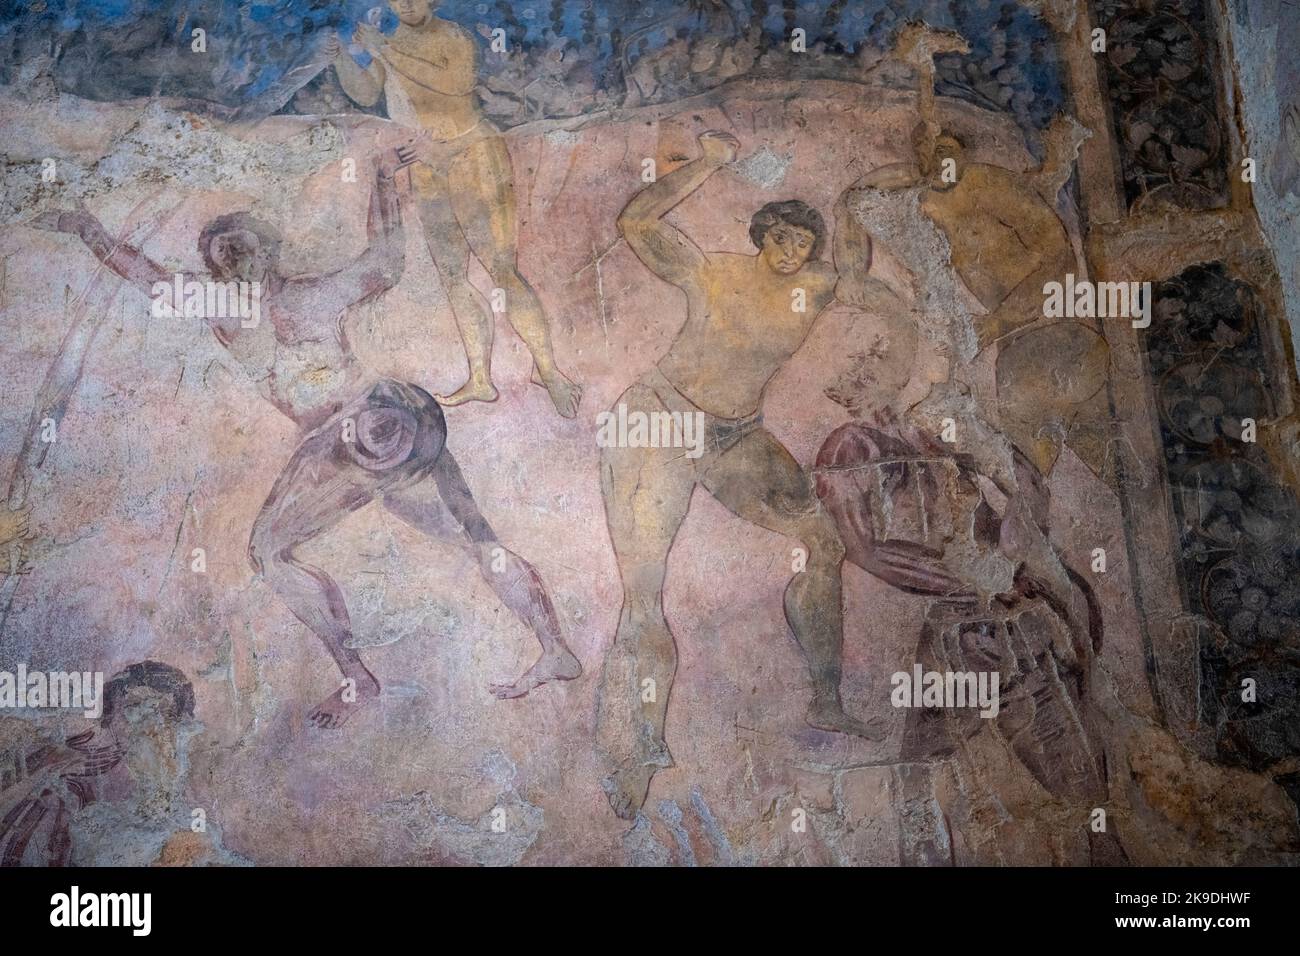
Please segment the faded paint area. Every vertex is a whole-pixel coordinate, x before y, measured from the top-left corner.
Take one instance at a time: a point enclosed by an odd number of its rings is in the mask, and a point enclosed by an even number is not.
[[[486,119],[414,165],[394,158],[421,131],[395,122],[392,99],[358,105],[367,80],[331,64],[294,91],[282,83],[324,47],[285,41],[264,76],[241,59],[278,41],[261,27],[224,46],[209,100],[189,77],[149,100],[110,68],[99,78],[37,49],[19,24],[1,35],[28,70],[0,89],[5,185],[0,198],[0,462],[12,476],[0,522],[5,574],[0,583],[0,670],[98,670],[115,683],[117,710],[96,722],[55,709],[0,711],[0,817],[31,823],[0,830],[0,863],[17,864],[1235,865],[1297,862],[1295,620],[1295,384],[1284,307],[1299,290],[1290,191],[1271,165],[1287,148],[1279,24],[1237,15],[1231,69],[1261,177],[1246,194],[1230,184],[1213,209],[1175,189],[1141,192],[1155,174],[1133,160],[1076,34],[1127,5],[1050,0],[1004,11],[931,12],[933,29],[907,25],[891,4],[820,4],[809,53],[790,52],[779,13],[672,21],[666,6],[536,4],[539,22],[507,24],[520,49],[493,61],[473,4],[448,7],[483,63],[459,106]],[[122,279],[121,247],[189,278],[213,267],[203,228],[241,210],[266,224],[257,249],[278,246],[280,278],[257,330],[152,314],[149,287]],[[1040,272],[1154,284],[1154,324],[1144,332],[1125,317],[1050,322],[1039,308]],[[712,447],[684,465],[675,449],[600,448],[598,415],[637,402],[669,412],[698,404]],[[998,672],[1001,709],[898,706],[895,678],[915,670]],[[311,405],[354,391],[308,426],[267,401],[291,378]],[[464,400],[488,340],[496,401]],[[770,225],[755,247],[750,221],[767,203],[789,203]],[[378,686],[350,711],[357,655]],[[823,250],[785,274],[782,256],[806,255],[820,219]],[[752,382],[755,408],[722,408]],[[429,130],[427,103],[405,118]]]

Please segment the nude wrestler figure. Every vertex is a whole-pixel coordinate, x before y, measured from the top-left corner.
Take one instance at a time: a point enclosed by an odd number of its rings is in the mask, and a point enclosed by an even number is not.
[[[400,21],[394,33],[386,36],[370,24],[360,24],[353,38],[374,57],[368,67],[361,67],[334,36],[326,43],[342,86],[349,97],[364,107],[376,104],[388,85],[390,117],[418,126],[428,137],[419,165],[413,171],[420,217],[429,249],[455,315],[469,363],[469,381],[452,393],[435,397],[448,407],[471,401],[493,401],[499,396],[491,377],[494,318],[467,279],[470,256],[476,257],[505,296],[505,315],[533,356],[533,381],[545,387],[559,415],[574,418],[583,390],[558,370],[553,354],[547,317],[533,288],[518,272],[516,260],[517,220],[509,152],[499,132],[481,113],[475,96],[477,48],[473,37],[459,25],[434,15],[439,4],[425,0],[393,0],[391,6]],[[400,94],[413,114],[399,119],[393,100]]]
[[[956,761],[965,780],[979,778],[979,750],[1009,751],[1045,790],[1085,820],[1090,809],[1109,799],[1103,715],[1092,699],[1092,667],[1102,647],[1104,627],[1099,600],[1084,577],[1064,563],[1036,524],[1019,519],[1029,508],[1016,506],[1015,497],[1035,494],[982,469],[980,460],[937,438],[925,420],[917,427],[907,385],[925,340],[905,316],[887,316],[874,323],[875,339],[826,393],[858,419],[835,430],[820,448],[815,469],[817,493],[840,530],[848,561],[901,590],[929,598],[915,657],[926,672],[997,672],[1001,678],[1001,707],[995,719],[984,720],[971,708],[908,709],[897,778],[901,799],[927,799],[936,762]],[[905,864],[952,864],[952,842],[899,839]],[[1128,862],[1114,833],[1096,833],[1083,825],[1092,864]],[[976,860],[996,860],[996,839],[992,848],[978,848]],[[1006,781],[985,780],[995,795]]]
[[[429,394],[415,385],[391,380],[368,381],[340,323],[349,306],[372,299],[395,285],[403,272],[405,243],[395,171],[415,160],[408,148],[381,157],[370,199],[367,249],[351,263],[331,274],[286,278],[278,270],[279,237],[273,228],[243,212],[224,215],[205,225],[198,238],[199,250],[214,280],[260,282],[263,320],[248,328],[240,318],[205,317],[218,341],[262,383],[268,400],[299,427],[303,435],[253,525],[248,553],[251,564],[298,619],[321,639],[346,679],[309,717],[320,728],[335,729],[380,694],[380,684],[349,645],[353,631],[341,590],[325,570],[306,564],[296,550],[378,497],[392,514],[428,535],[457,543],[474,557],[492,590],[533,632],[543,647],[540,658],[519,680],[491,688],[499,698],[518,697],[546,681],[574,679],[582,668],[565,645],[552,603],[540,576],[525,560],[503,548],[477,506],[454,457],[445,446],[446,428],[442,410]],[[172,274],[127,243],[115,244],[95,217],[83,211],[47,214],[34,224],[75,235],[111,270],[151,294],[172,284]],[[183,314],[183,303],[169,300],[166,304]]]
[[[1044,319],[1044,285],[1077,270],[1076,255],[1063,221],[1037,188],[1050,179],[1058,192],[1074,159],[1068,143],[1047,130],[1048,155],[1040,169],[1024,173],[970,160],[961,139],[941,126],[934,91],[936,53],[969,50],[962,37],[914,23],[900,31],[895,53],[917,69],[920,122],[913,133],[913,160],[879,167],[862,178],[857,185],[887,190],[919,188],[922,208],[949,241],[953,269],[987,312],[974,318],[978,350],[996,349],[998,426],[1043,476],[1049,476],[1066,442],[1099,475],[1103,473],[1109,412],[1104,388],[1109,369],[1109,349],[1104,337],[1084,320]]]

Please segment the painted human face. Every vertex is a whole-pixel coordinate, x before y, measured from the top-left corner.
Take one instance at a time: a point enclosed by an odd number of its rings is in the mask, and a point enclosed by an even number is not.
[[[209,253],[217,269],[217,279],[252,281],[262,279],[270,267],[269,256],[256,234],[248,230],[234,230],[214,235],[210,240]]]
[[[424,23],[432,15],[438,4],[429,0],[390,0],[390,7],[402,23],[411,26],[418,26]]]
[[[790,275],[798,272],[810,257],[816,238],[812,231],[779,220],[764,235],[760,255],[766,265],[776,273],[784,275]]]
[[[174,703],[170,696],[148,687],[134,686],[127,689],[119,701],[109,728],[125,745],[124,763],[137,786],[135,797],[137,814],[148,820],[167,815],[178,798],[188,741],[202,728],[191,718],[179,717],[173,713]]]

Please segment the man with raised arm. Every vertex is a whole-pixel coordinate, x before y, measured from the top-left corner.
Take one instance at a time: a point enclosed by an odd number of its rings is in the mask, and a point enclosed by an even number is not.
[[[405,243],[395,171],[415,160],[409,147],[385,153],[379,163],[370,200],[367,248],[349,264],[330,274],[285,278],[278,269],[279,236],[272,227],[241,211],[209,221],[198,236],[198,250],[215,281],[259,283],[261,320],[253,323],[239,317],[203,316],[221,344],[260,382],[269,401],[301,428],[302,438],[277,480],[253,526],[248,554],[253,568],[269,583],[292,613],[321,639],[345,677],[341,687],[310,713],[312,723],[333,730],[380,693],[380,685],[352,646],[352,626],[341,590],[325,570],[307,564],[297,550],[376,498],[394,515],[429,536],[453,541],[472,554],[496,595],[532,630],[543,647],[539,660],[517,681],[492,687],[497,697],[518,697],[546,681],[578,677],[580,665],[564,644],[555,611],[540,576],[526,561],[501,546],[476,504],[446,443],[443,410],[424,389],[402,382],[368,377],[341,327],[348,308],[393,288],[403,272]],[[47,214],[35,224],[78,236],[105,265],[152,296],[162,295],[173,314],[184,314],[183,302],[173,301],[173,275],[129,244],[114,242],[94,217],[84,211]],[[56,366],[77,370],[81,363],[56,360]]]
[[[869,311],[902,307],[891,290],[865,274],[870,264],[870,240],[841,201],[836,207],[835,268],[819,258],[827,237],[823,219],[815,209],[798,200],[769,203],[754,214],[748,232],[758,251],[751,255],[702,251],[663,217],[736,156],[739,143],[727,133],[707,132],[698,137],[703,154],[642,190],[619,215],[619,230],[637,256],[651,271],[686,294],[686,321],[667,352],[643,379],[619,397],[627,412],[703,414],[703,453],[691,458],[679,448],[604,448],[600,474],[608,523],[625,591],[617,636],[606,658],[600,702],[599,738],[615,769],[603,784],[615,813],[630,820],[644,803],[653,773],[673,763],[663,736],[667,705],[676,667],[676,647],[663,610],[664,573],[672,543],[698,484],[739,517],[796,540],[806,555],[806,568],[795,574],[784,595],[785,616],[809,665],[813,687],[806,721],[815,728],[876,738],[879,730],[845,714],[840,697],[842,621],[840,573],[844,550],[834,525],[820,507],[810,479],[787,449],[763,425],[761,408],[767,383],[801,346],[819,314],[836,298]]]
[[[425,141],[413,174],[426,241],[460,330],[469,366],[469,381],[449,394],[435,396],[442,405],[452,406],[471,401],[494,402],[498,395],[491,376],[494,316],[485,308],[467,276],[471,256],[478,259],[505,300],[492,308],[503,312],[533,357],[533,381],[545,387],[557,412],[564,418],[574,418],[583,390],[560,371],[554,359],[547,316],[533,288],[518,271],[516,248],[518,228],[510,153],[498,130],[481,112],[477,102],[477,50],[473,37],[458,24],[435,15],[439,4],[428,0],[394,0],[389,4],[399,21],[395,32],[386,36],[373,24],[361,23],[353,37],[373,58],[366,68],[357,63],[334,36],[326,45],[345,93],[361,106],[373,106],[383,95],[392,120],[423,132]]]

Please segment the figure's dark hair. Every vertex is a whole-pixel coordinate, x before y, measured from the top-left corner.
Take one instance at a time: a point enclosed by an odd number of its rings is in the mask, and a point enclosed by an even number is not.
[[[927,124],[923,120],[913,128],[911,138],[913,149],[918,148],[924,141],[928,133]],[[964,151],[967,147],[965,140],[950,129],[945,127],[940,129],[934,139],[947,138],[953,140]]]
[[[210,253],[210,243],[213,237],[220,234],[235,231],[248,231],[254,233],[273,261],[278,259],[282,237],[276,229],[267,223],[254,217],[246,211],[224,214],[209,222],[203,229],[198,238],[198,248],[210,273],[218,273],[218,268]]]
[[[756,247],[761,248],[765,234],[779,222],[784,222],[792,226],[810,231],[814,236],[814,243],[809,258],[814,260],[818,258],[825,245],[826,229],[823,217],[815,208],[799,200],[789,200],[780,202],[770,202],[759,209],[752,217],[749,228],[749,236]]]
[[[145,661],[130,666],[114,675],[104,688],[101,724],[107,727],[130,689],[137,687],[144,687],[170,697],[168,720],[175,721],[192,717],[194,712],[195,697],[192,685],[182,671],[169,665],[154,661]]]

